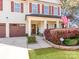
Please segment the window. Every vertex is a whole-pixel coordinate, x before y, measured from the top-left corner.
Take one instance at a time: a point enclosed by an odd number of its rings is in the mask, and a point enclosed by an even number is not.
[[[64,24],[63,23],[61,24],[62,28],[64,28]]]
[[[44,6],[44,13],[45,15],[49,15],[49,6]]]
[[[11,12],[19,12],[23,13],[24,9],[23,3],[16,3],[13,1],[11,1]]]
[[[58,16],[58,7],[54,7],[54,15]]]
[[[19,3],[15,3],[15,9],[14,7],[15,12],[20,12],[20,8],[21,10],[20,5]]]
[[[54,28],[56,28],[56,24],[54,24]]]
[[[32,4],[32,13],[37,14],[38,14],[38,5],[36,4]]]

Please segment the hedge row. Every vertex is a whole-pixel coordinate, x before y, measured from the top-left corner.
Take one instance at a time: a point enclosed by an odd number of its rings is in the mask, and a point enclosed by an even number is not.
[[[64,39],[69,38],[75,37],[79,35],[79,28],[67,28],[69,29],[64,28],[62,29],[46,29],[44,32],[45,38],[50,41],[56,44],[60,44],[60,38],[63,37]]]

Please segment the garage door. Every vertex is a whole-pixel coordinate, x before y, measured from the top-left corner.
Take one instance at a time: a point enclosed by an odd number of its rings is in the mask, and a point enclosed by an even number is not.
[[[3,37],[7,36],[6,35],[6,25],[4,24],[0,24],[0,38]]]
[[[10,24],[10,37],[16,37],[25,36],[25,24]]]

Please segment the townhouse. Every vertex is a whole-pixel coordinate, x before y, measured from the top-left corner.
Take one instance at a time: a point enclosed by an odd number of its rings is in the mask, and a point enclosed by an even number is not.
[[[60,0],[48,0],[50,1],[44,0],[0,0],[0,37],[14,37],[25,36],[27,33],[30,37],[32,34],[43,34],[44,30],[48,28],[62,28],[61,12],[61,4]]]

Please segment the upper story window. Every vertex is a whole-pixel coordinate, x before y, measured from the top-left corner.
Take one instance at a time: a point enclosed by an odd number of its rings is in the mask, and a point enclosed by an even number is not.
[[[44,4],[39,4],[33,3],[29,3],[29,13],[38,14],[51,15],[55,16],[53,15],[58,16],[62,15],[60,13],[61,11],[59,6],[48,5]]]
[[[15,5],[14,10],[16,12],[20,12],[21,8],[20,9],[20,4],[19,3],[15,3],[14,7]]]
[[[40,14],[40,4],[30,3],[29,4],[29,12],[35,14]]]
[[[45,15],[49,15],[49,6],[44,6],[44,13]]]
[[[58,16],[58,7],[54,7],[54,15]]]
[[[38,14],[38,5],[36,4],[32,4],[32,13],[37,14]]]
[[[49,13],[50,15],[59,16],[61,15],[61,7],[57,6],[49,6]]]
[[[3,0],[0,0],[0,10],[4,9],[3,8]]]
[[[30,3],[29,4],[29,12],[35,14],[40,14],[40,4]]]
[[[23,3],[14,3],[14,1],[11,1],[11,12],[19,12],[23,13],[23,6],[24,8]]]

